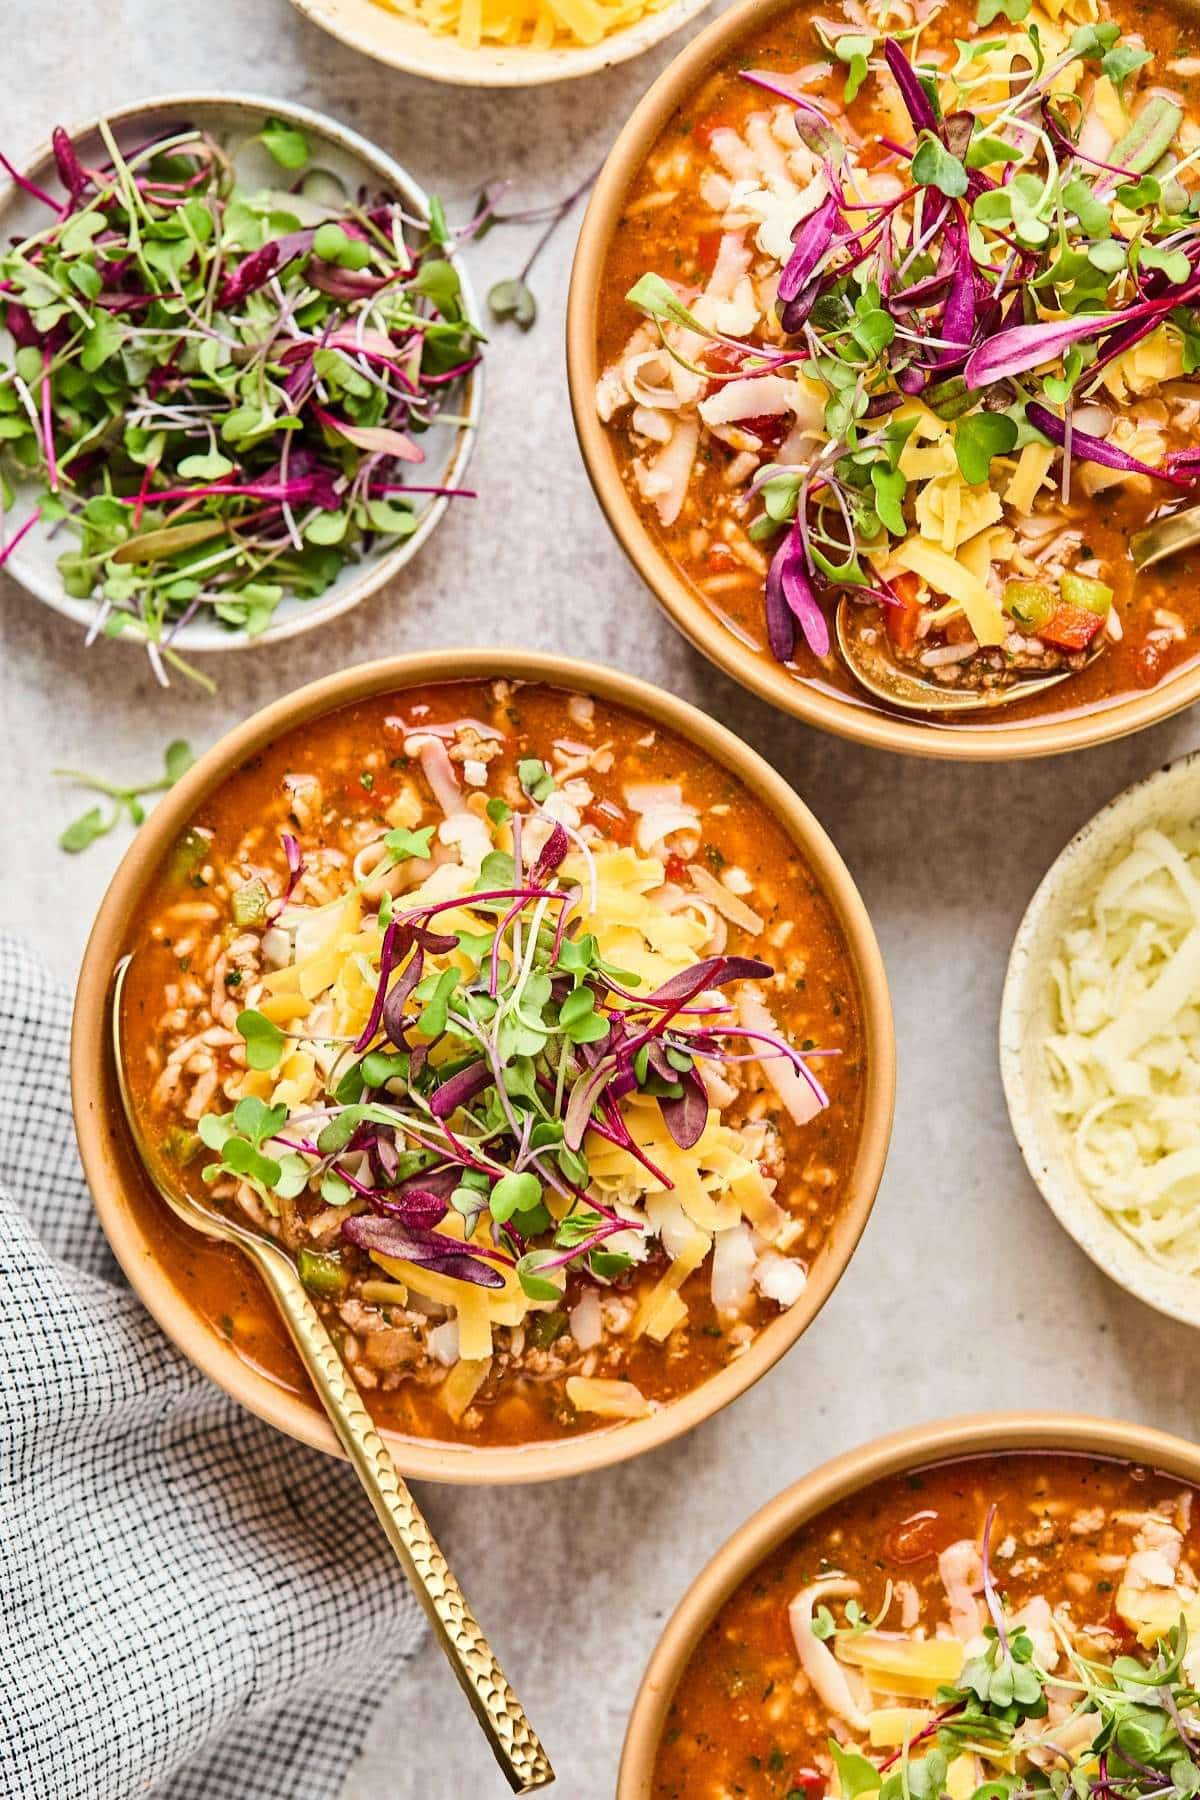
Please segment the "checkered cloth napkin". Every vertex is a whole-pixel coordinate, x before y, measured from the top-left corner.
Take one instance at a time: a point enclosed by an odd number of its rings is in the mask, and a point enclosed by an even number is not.
[[[422,1618],[352,1477],[343,1466],[277,1434],[237,1407],[177,1354],[120,1278],[94,1217],[76,1155],[67,1087],[68,999],[14,939],[0,937],[0,1738],[0,1795],[12,1800],[121,1800],[150,1793],[173,1800],[319,1800],[337,1794],[386,1681],[421,1640]]]

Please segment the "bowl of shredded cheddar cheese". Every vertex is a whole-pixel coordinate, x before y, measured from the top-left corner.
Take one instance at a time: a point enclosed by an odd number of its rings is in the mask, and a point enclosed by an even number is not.
[[[1059,1221],[1111,1279],[1167,1315],[1200,1326],[1200,752],[1158,770],[1116,797],[1075,836],[1052,865],[1033,898],[1014,941],[1003,998],[1000,1040],[1002,1074],[1014,1130],[1030,1173]]]
[[[293,0],[299,11],[333,36],[381,62],[438,81],[475,87],[526,87],[592,74],[643,53],[704,11],[711,0]]]

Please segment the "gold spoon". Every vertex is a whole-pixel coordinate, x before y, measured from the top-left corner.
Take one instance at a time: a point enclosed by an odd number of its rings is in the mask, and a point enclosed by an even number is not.
[[[1133,534],[1129,541],[1130,557],[1139,572],[1166,558],[1197,545],[1200,541],[1200,507],[1193,506],[1177,513],[1168,514]]]
[[[240,1248],[255,1265],[275,1303],[341,1443],[467,1697],[514,1793],[525,1793],[548,1786],[555,1779],[552,1766],[408,1488],[400,1475],[287,1251],[271,1239],[207,1207],[165,1179],[144,1138],[128,1084],[122,1044],[121,1010],[124,986],[132,955],[126,955],[116,967],[112,998],[112,1037],[121,1102],[139,1158],[162,1199],[187,1226]]]
[[[1021,676],[1007,687],[985,691],[947,687],[902,668],[888,651],[885,632],[865,617],[867,609],[845,597],[839,603],[836,614],[836,632],[839,651],[852,674],[872,695],[900,709],[945,716],[992,709],[1039,695],[1077,673],[1076,669]]]

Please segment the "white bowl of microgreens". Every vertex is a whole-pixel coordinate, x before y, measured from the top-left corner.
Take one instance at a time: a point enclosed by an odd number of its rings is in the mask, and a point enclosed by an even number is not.
[[[0,218],[0,565],[28,590],[87,629],[88,641],[118,636],[144,644],[160,680],[173,671],[207,681],[189,655],[280,640],[343,613],[391,578],[423,544],[448,506],[473,503],[463,479],[481,406],[481,342],[474,298],[441,209],[394,160],[355,133],[306,108],[252,97],[174,96],[130,106],[72,133],[56,128],[51,145],[13,178]]]

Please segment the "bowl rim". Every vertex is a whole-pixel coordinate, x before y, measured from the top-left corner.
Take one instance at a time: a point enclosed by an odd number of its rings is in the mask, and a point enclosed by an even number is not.
[[[1184,1282],[1161,1270],[1102,1213],[1094,1200],[1057,1171],[1062,1156],[1049,1140],[1027,1082],[1022,1052],[1036,985],[1045,976],[1045,964],[1034,957],[1034,945],[1059,899],[1060,884],[1069,890],[1099,873],[1120,851],[1096,847],[1105,827],[1128,819],[1130,833],[1157,816],[1156,797],[1163,791],[1196,786],[1195,814],[1200,815],[1200,752],[1197,748],[1141,776],[1107,801],[1076,831],[1051,862],[1026,907],[1012,943],[1002,992],[998,1031],[1000,1069],[1010,1123],[1028,1173],[1050,1211],[1074,1242],[1108,1278],[1153,1310],[1194,1328],[1200,1327],[1200,1281],[1195,1282],[1195,1296],[1190,1306],[1174,1295]],[[1138,1271],[1157,1272],[1164,1285],[1158,1292],[1138,1279]]]
[[[741,642],[685,579],[644,522],[622,478],[615,440],[596,412],[594,394],[600,370],[597,336],[600,285],[608,251],[629,189],[670,116],[738,42],[793,8],[793,0],[739,0],[677,53],[637,105],[614,142],[595,185],[580,229],[568,295],[566,332],[569,394],[579,445],[593,490],[623,551],[677,628],[711,662],[763,699],[805,723],[870,747],[939,759],[978,762],[1058,754],[1113,740],[1168,718],[1200,697],[1200,659],[1149,690],[1075,714],[1015,727],[959,724],[942,728],[880,711],[863,701],[819,689]]]
[[[165,93],[104,109],[69,129],[74,140],[96,131],[101,122],[118,125],[188,109],[211,108],[252,112],[300,126],[362,162],[374,175],[396,189],[428,219],[430,194],[394,156],[340,120],[307,105],[240,89],[223,94],[209,88]],[[255,637],[236,632],[197,644],[184,632],[175,642],[186,655],[207,656],[277,644],[343,616],[397,575],[422,548],[452,503],[450,495],[431,496],[414,532],[347,581],[341,591],[320,597]],[[465,423],[459,426],[445,466],[445,486],[462,484],[478,436],[484,396],[484,366],[481,361],[464,379],[461,413]],[[95,621],[96,603],[68,597],[57,580],[43,583],[36,572],[24,571],[19,547],[4,569],[29,595],[86,630]],[[466,315],[478,322],[479,304],[461,250],[448,245],[446,253],[458,272]],[[21,175],[36,178],[53,159],[52,145],[43,142],[20,164]],[[20,193],[16,183],[8,178],[0,192],[0,224]],[[121,634],[121,640],[142,649],[141,640]]]
[[[297,11],[322,30],[379,63],[449,85],[509,89],[547,85],[601,72],[638,56],[667,38],[710,6],[713,0],[668,0],[666,5],[592,45],[567,46],[536,50],[529,46],[481,45],[477,51],[467,51],[450,35],[435,33],[411,18],[371,5],[371,0],[291,0]],[[368,19],[381,33],[390,18],[393,27],[407,28],[398,37],[412,36],[412,48],[392,46],[390,54],[366,30]],[[439,47],[450,46],[455,54],[449,65],[438,56]],[[362,9],[361,27],[347,16]]]
[[[244,759],[285,731],[366,697],[428,683],[501,677],[581,691],[632,710],[681,735],[720,763],[776,816],[809,864],[838,921],[860,988],[867,1071],[860,1138],[846,1200],[800,1300],[762,1329],[741,1357],[648,1417],[574,1437],[515,1447],[454,1445],[384,1433],[398,1465],[407,1475],[450,1482],[498,1484],[554,1479],[614,1464],[668,1442],[728,1404],[770,1368],[810,1325],[847,1267],[873,1206],[888,1151],[895,1089],[895,1037],[886,972],[873,927],[852,876],[821,824],[778,772],[721,724],[677,696],[612,668],[552,654],[494,649],[418,652],[368,663],[326,676],[272,703],[222,737],[155,807],[127,850],[105,894],[86,946],[76,994],[71,1033],[72,1108],[81,1157],[97,1215],[120,1265],[158,1324],[193,1363],[258,1416],[311,1446],[340,1454],[325,1414],[245,1361],[192,1311],[158,1264],[125,1199],[116,1146],[124,1139],[108,1050],[108,995],[130,916],[172,842],[201,803]]]
[[[705,1628],[739,1584],[808,1519],[876,1481],[921,1465],[1004,1451],[1064,1451],[1145,1463],[1200,1484],[1200,1447],[1172,1434],[1133,1422],[1067,1412],[1013,1411],[958,1416],[912,1426],[862,1444],[818,1466],[761,1507],[723,1543],[692,1581],[666,1623],[641,1678],[624,1738],[615,1800],[650,1800],[654,1759],[666,1714],[679,1680]]]

